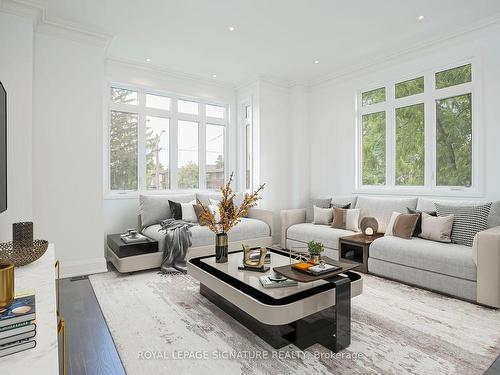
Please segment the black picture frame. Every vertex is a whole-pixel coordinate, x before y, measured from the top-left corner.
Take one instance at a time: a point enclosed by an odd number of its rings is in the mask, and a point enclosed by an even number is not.
[[[7,146],[7,93],[1,81],[0,83],[0,213],[7,210]]]

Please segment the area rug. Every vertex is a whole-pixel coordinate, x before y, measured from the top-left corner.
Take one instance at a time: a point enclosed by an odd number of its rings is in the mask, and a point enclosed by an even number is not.
[[[237,375],[338,374],[483,374],[500,352],[500,311],[476,305],[369,275],[364,275],[364,293],[352,300],[352,343],[348,349],[336,355],[318,344],[302,352],[292,345],[277,351],[199,294],[199,283],[189,276],[180,274],[163,275],[154,270],[127,275],[111,272],[89,276],[90,280],[126,371],[128,375],[153,374]]]

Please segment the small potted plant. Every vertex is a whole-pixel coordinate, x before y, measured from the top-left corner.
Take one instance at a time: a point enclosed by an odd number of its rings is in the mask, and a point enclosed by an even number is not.
[[[321,263],[320,262],[321,256],[321,252],[325,251],[324,250],[324,246],[321,242],[310,241],[308,244],[308,250],[310,257],[310,263],[317,264]]]

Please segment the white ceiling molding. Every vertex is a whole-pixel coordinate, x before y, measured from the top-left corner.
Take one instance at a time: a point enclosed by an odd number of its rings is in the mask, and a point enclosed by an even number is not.
[[[144,71],[154,76],[156,76],[160,79],[167,77],[169,77],[177,79],[188,80],[206,85],[214,86],[223,88],[236,89],[234,84],[214,79],[210,79],[203,76],[181,72],[148,63],[142,63],[125,59],[113,57],[106,57],[106,67],[111,68],[114,66],[120,66],[131,69]]]
[[[58,18],[52,17],[48,14],[47,5],[46,1],[34,0],[0,0],[0,10],[9,13],[31,19],[34,31],[66,38],[80,42],[92,44],[106,49],[113,39],[113,35],[104,31],[92,30],[80,25],[63,20]]]
[[[496,15],[467,27],[446,35],[419,43],[415,44],[410,47],[404,48],[391,53],[381,53],[377,56],[371,57],[370,62],[352,65],[347,68],[341,70],[337,70],[324,75],[319,76],[309,81],[310,87],[320,87],[328,84],[338,79],[347,78],[352,75],[381,65],[385,63],[401,57],[415,53],[424,49],[431,48],[444,42],[459,38],[469,34],[480,33],[492,27],[496,27],[500,25],[500,15]]]

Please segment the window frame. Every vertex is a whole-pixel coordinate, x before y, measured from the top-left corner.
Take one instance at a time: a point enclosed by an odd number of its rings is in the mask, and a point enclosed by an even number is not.
[[[480,152],[482,139],[481,135],[482,131],[480,119],[480,64],[477,58],[469,58],[444,65],[436,66],[426,70],[400,76],[385,82],[378,82],[362,87],[355,92],[356,101],[355,132],[355,154],[356,160],[355,193],[398,195],[440,195],[470,197],[478,197],[483,195],[482,162]],[[472,93],[472,183],[470,187],[456,186],[437,186],[436,181],[437,162],[436,157],[437,144],[436,131],[436,100],[462,95]],[[395,180],[396,172],[396,162],[395,158],[396,150],[396,108],[424,103],[425,155],[424,186],[407,186],[397,185]],[[386,184],[378,186],[370,185],[363,185],[362,172],[362,115],[380,111],[386,111]],[[472,81],[440,89],[435,89],[435,73],[462,66],[471,63]],[[395,99],[395,84],[424,76],[424,92]],[[381,87],[386,87],[386,101],[362,107],[362,93]]]
[[[104,102],[105,120],[103,128],[104,162],[103,182],[105,199],[126,198],[133,198],[143,194],[153,195],[157,194],[191,192],[196,191],[207,191],[206,186],[206,125],[211,124],[224,126],[224,179],[228,176],[229,154],[228,139],[230,119],[230,111],[229,104],[220,101],[186,95],[113,81],[107,81],[104,86]],[[111,190],[110,179],[110,124],[112,111],[120,111],[138,114],[138,190]],[[169,119],[169,189],[151,190],[147,189],[146,182],[146,116],[159,117]],[[177,184],[178,168],[178,124],[180,120],[198,122],[198,152],[199,186],[195,189],[179,189]],[[111,101],[110,95],[112,87],[136,91],[138,95],[138,105],[115,103]],[[146,107],[146,94],[150,94],[167,97],[171,99],[169,110]],[[193,101],[199,103],[199,115],[194,115],[177,112],[177,100]],[[206,117],[205,110],[206,105],[222,106],[225,110],[225,119]]]

